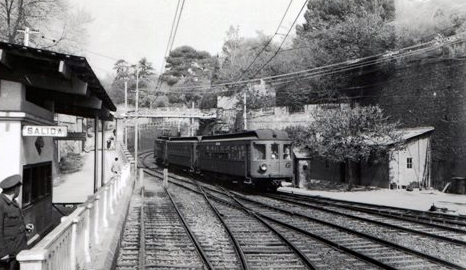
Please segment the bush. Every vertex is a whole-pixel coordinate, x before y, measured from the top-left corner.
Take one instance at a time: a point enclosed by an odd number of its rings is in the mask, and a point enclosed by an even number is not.
[[[72,153],[68,153],[67,156],[62,157],[60,160],[59,165],[60,173],[64,174],[68,174],[80,171],[84,164],[83,158],[80,154]]]

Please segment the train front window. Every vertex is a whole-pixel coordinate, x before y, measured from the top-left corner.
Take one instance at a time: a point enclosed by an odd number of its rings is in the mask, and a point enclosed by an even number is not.
[[[279,145],[275,143],[271,145],[271,159],[278,159],[279,157]]]
[[[291,158],[291,145],[287,144],[284,145],[283,155],[283,159],[286,160],[290,160]]]
[[[258,144],[254,143],[254,160],[265,160],[266,158],[266,145],[264,144]]]

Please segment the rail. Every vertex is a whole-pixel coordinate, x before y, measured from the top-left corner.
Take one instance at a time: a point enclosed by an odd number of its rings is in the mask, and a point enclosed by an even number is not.
[[[99,250],[106,241],[104,238],[109,227],[109,222],[116,215],[121,215],[120,211],[127,208],[133,184],[133,180],[131,176],[131,159],[127,157],[125,153],[119,152],[126,156],[122,160],[130,161],[123,166],[120,176],[114,177],[102,187],[85,202],[78,207],[75,211],[68,216],[62,218],[62,222],[36,245],[32,249],[23,251],[18,254],[17,259],[20,263],[21,270],[56,270],[85,269],[94,268],[95,260]]]

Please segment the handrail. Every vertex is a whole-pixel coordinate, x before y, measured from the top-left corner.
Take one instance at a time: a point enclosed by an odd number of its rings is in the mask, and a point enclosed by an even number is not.
[[[36,245],[32,249],[21,251],[16,258],[20,262],[21,270],[54,270],[87,269],[92,262],[92,256],[102,243],[101,234],[109,226],[108,222],[112,214],[116,214],[116,209],[124,209],[129,202],[129,197],[132,192],[124,192],[132,189],[134,179],[131,178],[131,158],[126,155],[123,151],[124,147],[120,147],[119,151],[122,152],[123,160],[126,163],[123,167],[120,176],[114,177],[103,186],[85,202],[78,207],[75,211],[68,216],[62,218],[62,222],[51,232],[47,235]]]

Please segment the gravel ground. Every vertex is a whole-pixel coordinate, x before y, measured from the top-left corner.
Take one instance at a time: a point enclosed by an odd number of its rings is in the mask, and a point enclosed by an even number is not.
[[[199,195],[193,193],[174,185],[170,185],[170,191],[187,221],[191,229],[195,234],[197,238],[207,253],[209,259],[214,266],[222,269],[226,268],[233,269],[240,269],[240,264],[232,243],[224,227],[214,214],[203,198]]]

